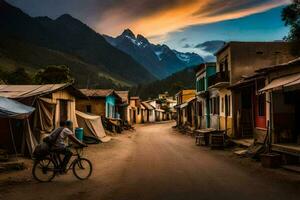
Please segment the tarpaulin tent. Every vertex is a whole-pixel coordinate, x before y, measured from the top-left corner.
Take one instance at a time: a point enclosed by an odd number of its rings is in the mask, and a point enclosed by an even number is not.
[[[55,122],[54,121],[54,117],[57,103],[51,100],[52,99],[44,98],[38,98],[36,101],[36,110],[34,120],[34,127],[47,133],[50,133],[55,128],[54,126]]]
[[[13,131],[12,123],[11,121],[12,119],[23,120],[24,124],[23,129],[22,131],[18,130],[23,133],[22,148],[22,152],[26,151],[25,150],[26,145],[28,150],[28,151],[31,155],[37,143],[36,139],[32,133],[29,122],[28,118],[35,109],[35,108],[28,106],[25,105],[16,101],[2,97],[0,97],[0,118],[4,119],[9,123],[5,123],[5,125],[9,127],[5,128],[3,126],[1,130],[8,130],[6,131],[0,135],[5,134],[8,135],[10,133],[14,149],[16,151],[15,141],[15,137]]]
[[[76,111],[76,115],[78,124],[78,126],[84,129],[84,134],[85,136],[94,137],[98,139],[102,142],[107,142],[111,140],[112,139],[108,136],[106,136],[106,134],[102,124],[101,117],[96,115],[93,115],[85,113],[78,111]]]
[[[13,100],[8,99],[4,97],[0,97],[0,117],[8,118],[21,119],[25,119],[29,117],[31,113],[35,110],[33,107],[27,106],[23,104]]]

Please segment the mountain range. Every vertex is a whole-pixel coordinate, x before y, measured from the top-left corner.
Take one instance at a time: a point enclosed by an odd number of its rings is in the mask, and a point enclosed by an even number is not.
[[[116,38],[99,34],[82,22],[68,14],[62,15],[56,19],[52,19],[48,17],[31,17],[20,9],[13,6],[3,0],[0,0],[0,73],[6,71],[11,71],[17,68],[23,68],[32,75],[41,69],[51,65],[65,65],[69,67],[72,74],[75,78],[79,87],[117,87],[122,86],[129,87],[141,84],[147,84],[167,77],[190,66],[196,65],[206,61],[202,57],[195,53],[184,53],[171,49],[166,45],[154,44],[150,43],[148,39],[141,35],[135,35],[131,30],[127,29],[120,35]],[[193,47],[207,51],[212,52],[223,44],[223,41],[210,41]]]
[[[24,67],[28,71],[33,72],[48,65],[67,65],[71,70],[80,85],[84,85],[88,82],[93,85],[100,79],[107,79],[115,81],[120,84],[130,85],[155,81],[156,77],[130,56],[111,45],[99,34],[85,24],[69,15],[65,14],[53,20],[47,17],[32,17],[28,15],[21,10],[9,4],[5,0],[0,0],[0,70],[10,70],[17,67]]]
[[[136,36],[130,29],[126,29],[122,34],[114,38],[110,36],[104,35],[104,37],[109,43],[115,47],[131,56],[159,79],[164,78],[172,74],[185,68],[203,63],[204,61],[202,57],[195,53],[185,53],[179,52],[175,50],[170,49],[167,45],[153,44],[149,42],[147,38],[139,34]]]

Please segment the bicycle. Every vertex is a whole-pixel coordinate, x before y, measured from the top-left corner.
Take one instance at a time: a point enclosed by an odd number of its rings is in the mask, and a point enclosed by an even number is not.
[[[75,177],[80,180],[84,180],[89,178],[91,176],[92,172],[92,163],[88,159],[81,157],[83,150],[82,146],[81,148],[75,148],[76,152],[72,156],[72,157],[76,157],[66,169],[65,172],[61,167],[62,160],[60,155],[56,152],[52,152],[47,156],[40,158],[35,159],[34,164],[32,170],[32,174],[35,179],[40,182],[49,182],[53,180],[56,175],[61,174],[67,174],[68,171],[72,169],[72,171]]]

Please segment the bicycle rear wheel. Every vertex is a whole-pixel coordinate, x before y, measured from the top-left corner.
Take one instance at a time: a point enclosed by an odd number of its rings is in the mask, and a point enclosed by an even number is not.
[[[74,161],[72,171],[73,169],[73,173],[77,179],[78,178],[80,180],[84,180],[89,178],[91,176],[92,172],[92,164],[88,159],[84,158],[79,158]]]
[[[32,173],[33,176],[37,181],[42,182],[50,182],[55,176],[55,165],[53,161],[49,158],[42,158],[44,159],[39,159],[35,161],[33,166]]]

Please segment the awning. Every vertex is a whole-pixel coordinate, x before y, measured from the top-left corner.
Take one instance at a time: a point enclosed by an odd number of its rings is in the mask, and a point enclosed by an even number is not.
[[[300,73],[296,73],[298,74],[294,74],[290,75],[275,79],[272,81],[270,83],[260,90],[258,91],[261,93],[266,92],[272,90],[280,90],[289,87],[294,86],[298,84],[300,84]]]
[[[0,97],[0,117],[7,118],[24,119],[29,117],[31,113],[35,110],[35,108],[28,106],[25,105],[16,101],[4,97]]]
[[[188,106],[188,105],[187,101],[186,103],[184,103],[180,105],[180,109],[184,108]]]

